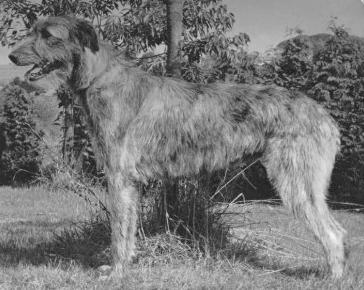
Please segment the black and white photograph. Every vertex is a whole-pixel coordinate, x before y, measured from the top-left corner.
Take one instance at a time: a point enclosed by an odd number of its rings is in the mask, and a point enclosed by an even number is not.
[[[364,0],[0,0],[0,289],[307,289],[364,289]]]

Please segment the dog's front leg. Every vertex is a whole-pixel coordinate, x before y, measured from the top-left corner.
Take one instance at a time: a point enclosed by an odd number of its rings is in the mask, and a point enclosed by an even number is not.
[[[133,256],[135,248],[135,237],[137,218],[137,202],[138,198],[137,191],[135,184],[127,178],[121,172],[115,173],[109,172],[108,176],[109,198],[110,203],[109,205],[111,216],[111,246],[113,261],[113,271],[112,276],[121,277],[126,266]]]

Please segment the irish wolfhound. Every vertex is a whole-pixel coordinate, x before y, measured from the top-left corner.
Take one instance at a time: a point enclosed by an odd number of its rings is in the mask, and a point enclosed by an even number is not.
[[[98,162],[105,168],[109,190],[112,234],[113,274],[120,275],[126,263],[134,254],[138,196],[135,182],[154,178],[172,177],[197,174],[201,169],[211,171],[223,168],[249,154],[260,153],[269,178],[285,204],[298,217],[305,221],[323,245],[332,276],[337,278],[343,274],[344,260],[344,229],[332,218],[325,200],[336,155],[339,150],[340,136],[336,124],[325,110],[312,100],[301,94],[294,94],[280,87],[236,84],[197,84],[171,78],[153,76],[137,68],[121,53],[104,44],[99,43],[93,27],[85,21],[69,17],[53,17],[36,22],[31,35],[8,56],[17,65],[35,65],[25,75],[31,82],[54,72],[73,89],[80,99],[87,118]]]

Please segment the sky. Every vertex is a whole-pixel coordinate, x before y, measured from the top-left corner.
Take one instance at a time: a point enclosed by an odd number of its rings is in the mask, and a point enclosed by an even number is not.
[[[233,28],[233,32],[245,32],[251,37],[250,50],[255,50],[261,52],[277,44],[287,37],[287,31],[291,28],[299,27],[303,30],[305,34],[313,34],[317,33],[328,32],[327,28],[332,17],[337,17],[337,24],[342,25],[349,29],[349,33],[364,37],[364,4],[359,0],[224,0],[229,10],[234,13],[236,22]]]
[[[326,32],[329,22],[332,17],[337,17],[337,24],[343,25],[348,28],[350,33],[364,37],[364,4],[359,0],[224,0],[227,6],[229,11],[234,13],[236,21],[233,29],[233,33],[244,32],[250,36],[251,42],[249,46],[249,50],[263,52],[287,38],[287,31],[292,28],[298,27],[303,30],[305,34],[312,34]],[[9,63],[7,56],[9,50],[5,48],[0,47],[0,64],[5,64]]]

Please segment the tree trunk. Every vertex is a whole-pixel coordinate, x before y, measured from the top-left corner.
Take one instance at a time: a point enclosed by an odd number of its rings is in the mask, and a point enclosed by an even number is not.
[[[171,76],[180,77],[181,75],[181,65],[179,49],[183,31],[183,8],[184,0],[166,0],[167,6],[167,29],[168,33],[167,38],[168,44],[167,59],[166,69],[167,71],[167,75]]]
[[[181,65],[179,48],[180,50],[180,41],[182,40],[183,24],[183,8],[184,0],[166,0],[167,8],[167,55],[166,72],[167,76],[181,77]],[[178,212],[178,202],[179,178],[170,178],[170,180],[164,182],[164,199],[162,209],[161,207],[162,219],[161,221],[166,227],[169,231],[169,215],[174,217]]]

